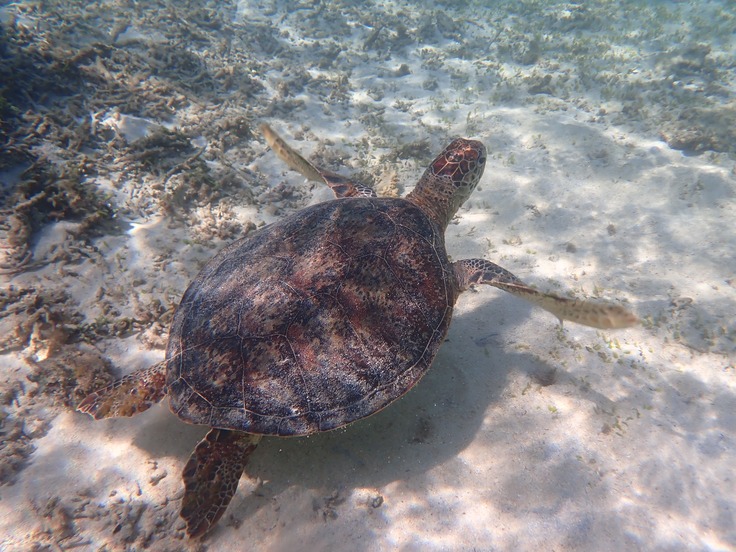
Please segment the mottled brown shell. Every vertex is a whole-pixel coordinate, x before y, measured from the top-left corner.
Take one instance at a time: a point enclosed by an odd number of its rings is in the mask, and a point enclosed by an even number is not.
[[[384,408],[414,386],[428,369],[447,332],[459,288],[447,257],[441,232],[417,206],[404,199],[380,198],[343,198],[312,206],[227,247],[207,264],[187,290],[174,318],[167,353],[168,368],[167,383],[172,411],[187,422],[268,435],[301,435],[337,428]]]

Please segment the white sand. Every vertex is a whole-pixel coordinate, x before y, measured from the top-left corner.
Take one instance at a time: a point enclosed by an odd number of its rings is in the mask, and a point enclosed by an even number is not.
[[[562,332],[552,316],[489,287],[466,293],[458,303],[449,337],[424,380],[407,396],[378,415],[339,431],[303,439],[265,440],[255,452],[226,515],[203,543],[212,550],[736,550],[736,347],[736,200],[733,154],[687,155],[670,148],[646,123],[617,112],[617,102],[600,100],[598,89],[574,90],[564,99],[518,91],[518,98],[492,102],[491,93],[502,85],[479,74],[476,59],[452,59],[450,39],[431,46],[447,57],[438,69],[424,67],[415,45],[380,59],[362,54],[365,27],[352,21],[353,37],[341,35],[341,68],[355,61],[346,104],[301,92],[305,108],[267,118],[287,138],[307,129],[304,141],[291,141],[309,157],[326,138],[350,167],[373,171],[381,182],[396,173],[404,194],[421,174],[421,162],[402,159],[382,171],[378,160],[398,145],[427,139],[436,152],[450,134],[471,135],[487,144],[491,158],[481,184],[447,232],[447,248],[453,258],[487,257],[541,288],[627,302],[645,322],[638,328],[609,333],[567,324]],[[49,428],[14,484],[0,488],[0,548],[15,552],[45,542],[52,549],[181,550],[183,523],[177,518],[182,489],[180,471],[205,428],[185,426],[162,404],[135,418],[97,422],[73,411],[51,410]],[[162,213],[130,219],[130,231],[95,241],[102,255],[74,266],[74,274],[61,277],[55,265],[4,279],[4,285],[62,285],[92,320],[99,315],[94,292],[102,285],[154,296],[181,294],[197,269],[218,248],[186,245],[200,227],[172,229]],[[309,190],[300,176],[286,172],[261,141],[253,141],[254,161],[246,167],[274,185],[283,181],[305,193],[305,203],[329,198],[329,190]],[[125,373],[159,360],[164,354],[135,336],[96,344]],[[6,382],[23,381],[30,368],[22,350],[1,355],[0,369]],[[318,39],[303,35],[295,13],[284,18],[285,44],[309,46]],[[261,204],[235,213],[257,224],[288,214],[288,207],[276,212]],[[61,235],[61,225],[45,230],[35,247],[35,256]],[[273,69],[258,78],[271,91],[285,78],[283,69]],[[267,21],[262,8],[242,5],[243,20]],[[490,32],[484,18],[466,30],[481,37]],[[404,78],[386,75],[404,62],[412,73]],[[385,108],[382,123],[359,117]],[[379,102],[366,94],[373,85],[384,89]],[[421,85],[433,77],[440,87],[430,92]],[[447,70],[466,78],[458,89]],[[733,41],[713,47],[733,54]],[[502,71],[531,70],[506,62]],[[309,67],[313,78],[333,71]],[[120,299],[122,313],[133,308],[130,300]],[[133,182],[116,193],[130,194]]]

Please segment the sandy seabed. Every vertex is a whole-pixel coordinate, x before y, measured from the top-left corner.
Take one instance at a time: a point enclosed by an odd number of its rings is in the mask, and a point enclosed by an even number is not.
[[[502,2],[498,3],[324,2],[104,2],[80,3],[15,2],[0,8],[2,150],[2,273],[0,293],[0,549],[11,551],[39,550],[736,550],[736,200],[736,9],[727,2]],[[283,167],[257,133],[259,121],[267,121],[317,164],[357,177],[387,195],[408,193],[427,164],[454,135],[470,136],[486,143],[490,160],[480,186],[447,229],[447,249],[454,259],[483,256],[542,289],[620,302],[638,312],[642,325],[611,333],[565,324],[496,289],[484,288],[461,295],[448,338],[423,382],[390,408],[344,429],[307,438],[264,440],[255,452],[230,507],[217,527],[202,541],[188,542],[178,512],[182,494],[181,469],[206,428],[184,425],[162,404],[135,418],[95,421],[73,410],[84,394],[118,376],[162,359],[168,325],[180,295],[205,261],[228,242],[331,194]]]

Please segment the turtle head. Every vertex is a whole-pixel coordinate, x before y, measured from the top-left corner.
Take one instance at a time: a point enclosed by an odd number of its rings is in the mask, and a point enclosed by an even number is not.
[[[452,141],[431,163],[407,199],[415,203],[431,217],[440,227],[444,229],[462,204],[471,194],[476,187],[485,168],[486,150],[480,141],[459,138]]]

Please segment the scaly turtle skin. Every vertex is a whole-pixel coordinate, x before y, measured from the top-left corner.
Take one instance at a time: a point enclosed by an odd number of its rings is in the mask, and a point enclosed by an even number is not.
[[[431,164],[407,198],[378,198],[371,188],[314,166],[293,150],[265,124],[261,129],[273,150],[295,171],[330,186],[338,199],[311,206],[230,245],[209,261],[187,289],[175,314],[164,361],[130,375],[84,399],[77,409],[96,417],[129,416],[145,410],[168,393],[170,409],[186,423],[209,425],[212,429],[196,447],[183,472],[185,491],[181,511],[191,538],[205,534],[224,513],[247,462],[262,435],[284,436],[303,435],[334,429],[377,412],[410,390],[428,369],[448,330],[454,305],[461,292],[476,284],[490,284],[541,306],[559,318],[601,328],[622,328],[638,322],[635,316],[619,306],[568,299],[533,290],[503,268],[481,258],[449,262],[444,243],[444,231],[457,210],[475,188],[485,167],[486,151],[479,141],[455,139]]]

